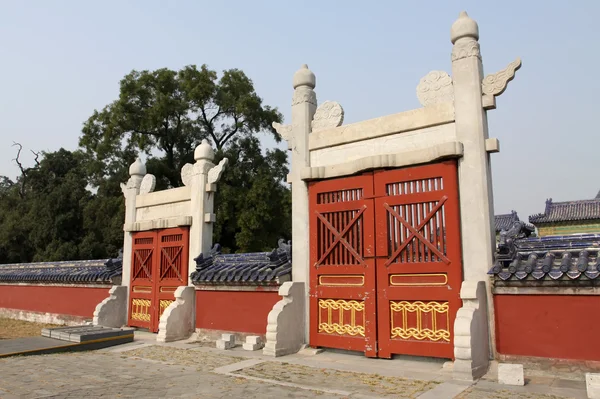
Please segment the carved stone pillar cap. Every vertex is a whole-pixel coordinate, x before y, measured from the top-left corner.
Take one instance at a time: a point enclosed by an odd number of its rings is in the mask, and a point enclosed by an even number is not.
[[[479,31],[477,22],[469,17],[465,11],[462,11],[459,16],[459,17],[454,23],[451,28],[451,41],[453,44],[459,39],[467,37],[470,37],[476,40],[480,39],[479,38]]]
[[[194,159],[197,161],[204,160],[213,161],[215,156],[214,152],[211,146],[206,139],[204,139],[199,146],[197,146],[194,152]]]
[[[142,176],[146,175],[147,171],[145,164],[141,162],[140,158],[137,158],[135,162],[134,163],[130,165],[129,172],[130,176]]]
[[[314,90],[316,83],[316,78],[313,72],[309,70],[307,65],[305,63],[294,75],[293,81],[293,85],[294,89],[298,88],[300,86],[307,86]]]

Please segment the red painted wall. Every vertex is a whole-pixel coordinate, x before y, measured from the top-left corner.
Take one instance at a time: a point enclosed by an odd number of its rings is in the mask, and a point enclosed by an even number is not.
[[[52,286],[34,286],[0,285],[0,308],[4,308],[55,314],[87,317],[91,318],[97,304],[108,297],[109,288],[103,287],[74,287]]]
[[[281,298],[277,291],[196,291],[196,328],[209,329],[245,333],[253,333],[262,335],[266,334],[267,317],[272,308]]]
[[[600,346],[594,345],[590,338],[596,332],[600,331],[600,318],[597,313],[600,308],[600,296],[583,295],[494,295],[495,307],[497,352],[501,354],[579,360],[600,360]]]

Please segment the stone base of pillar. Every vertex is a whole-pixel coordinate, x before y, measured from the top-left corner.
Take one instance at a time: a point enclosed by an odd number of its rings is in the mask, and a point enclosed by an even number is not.
[[[127,324],[127,302],[128,286],[113,286],[109,291],[109,297],[105,299],[97,305],[93,314],[93,325],[116,328],[121,328]]]
[[[157,342],[170,342],[189,338],[194,333],[195,291],[194,287],[188,286],[179,286],[174,294],[176,300],[168,306],[163,313],[160,319],[159,330],[157,337]]]
[[[487,315],[487,304],[486,287],[484,281],[463,281],[460,294],[464,306],[458,311],[454,326],[454,348],[455,360],[453,368],[453,379],[472,381],[479,379],[488,371],[489,363],[489,335]]]
[[[303,347],[304,343],[305,309],[305,298],[304,283],[300,282],[286,282],[279,288],[279,295],[284,298],[276,303],[268,316],[268,320],[265,346],[262,351],[264,355],[276,357],[296,353]]]

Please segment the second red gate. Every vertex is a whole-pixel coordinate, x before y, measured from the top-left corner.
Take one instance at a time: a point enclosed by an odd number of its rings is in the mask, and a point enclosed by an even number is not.
[[[141,232],[133,234],[133,244],[129,304],[128,325],[149,329],[152,333],[158,331],[160,317],[166,308],[175,300],[174,293],[178,286],[188,285],[188,242],[189,230],[185,227]]]
[[[310,301],[310,345],[362,351],[368,356],[390,357],[393,353],[448,358],[453,358],[453,323],[461,303],[459,293],[462,280],[457,174],[456,161],[447,162],[388,171],[379,171],[354,177],[311,183],[309,187],[310,207],[311,264]]]

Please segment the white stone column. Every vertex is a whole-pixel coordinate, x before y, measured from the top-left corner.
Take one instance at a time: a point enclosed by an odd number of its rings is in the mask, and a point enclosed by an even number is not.
[[[121,285],[127,286],[127,297],[129,293],[132,259],[132,246],[133,226],[136,221],[136,198],[139,193],[143,178],[146,174],[146,167],[139,158],[129,168],[130,177],[126,184],[121,184],[121,188],[125,198],[125,209],[124,236],[122,268],[122,280]]]
[[[488,137],[487,115],[482,102],[482,91],[483,69],[479,44],[479,32],[477,23],[463,11],[451,29],[451,40],[454,45],[452,52],[452,75],[454,91],[455,118],[457,137],[464,147],[464,156],[459,160],[458,169],[460,201],[463,272],[464,276],[463,291],[465,290],[465,283],[476,284],[481,281],[485,282],[488,301],[478,301],[489,306],[478,307],[477,311],[482,313],[469,318],[469,323],[464,320],[455,324],[455,330],[467,330],[466,324],[474,324],[468,327],[470,334],[455,340],[456,369],[473,378],[477,378],[487,370],[487,364],[475,364],[475,359],[489,359],[489,335],[487,330],[472,328],[478,317],[490,322],[493,309],[487,272],[493,264],[494,235],[493,230],[493,204],[492,181],[489,153],[485,150]],[[469,353],[466,357],[458,353]],[[462,350],[468,346],[468,351]]]
[[[184,180],[191,189],[191,209],[192,223],[190,227],[189,240],[188,276],[195,270],[196,266],[194,258],[202,253],[210,250],[210,246],[207,247],[203,244],[206,242],[207,230],[205,223],[205,207],[206,187],[209,170],[214,167],[213,161],[214,159],[214,151],[207,141],[203,140],[201,144],[196,148],[194,154],[195,161],[188,183]],[[212,229],[211,227],[209,240],[212,240]],[[188,285],[192,285],[191,279],[188,278]]]
[[[229,161],[225,157],[216,167],[213,163],[215,155],[213,150],[207,140],[203,140],[201,144],[195,149],[194,156],[196,162],[192,165],[187,163],[182,170],[182,179],[185,185],[191,188],[191,208],[192,224],[190,228],[189,238],[190,242],[189,249],[188,276],[192,274],[196,267],[195,258],[202,253],[208,253],[212,248],[213,227],[216,217],[214,213],[214,195],[216,191],[216,185]],[[192,285],[191,279],[188,278],[188,285]]]
[[[309,273],[310,269],[309,258],[309,244],[310,240],[309,229],[309,204],[307,184],[301,178],[301,173],[304,168],[310,166],[310,154],[308,142],[312,121],[317,108],[317,99],[314,89],[316,85],[316,76],[309,70],[307,65],[303,65],[295,74],[293,80],[294,93],[292,101],[292,113],[291,140],[288,140],[291,148],[291,172],[288,180],[291,184],[292,197],[292,278],[294,282],[304,283],[305,300],[305,343],[309,342],[309,294],[310,284]]]

